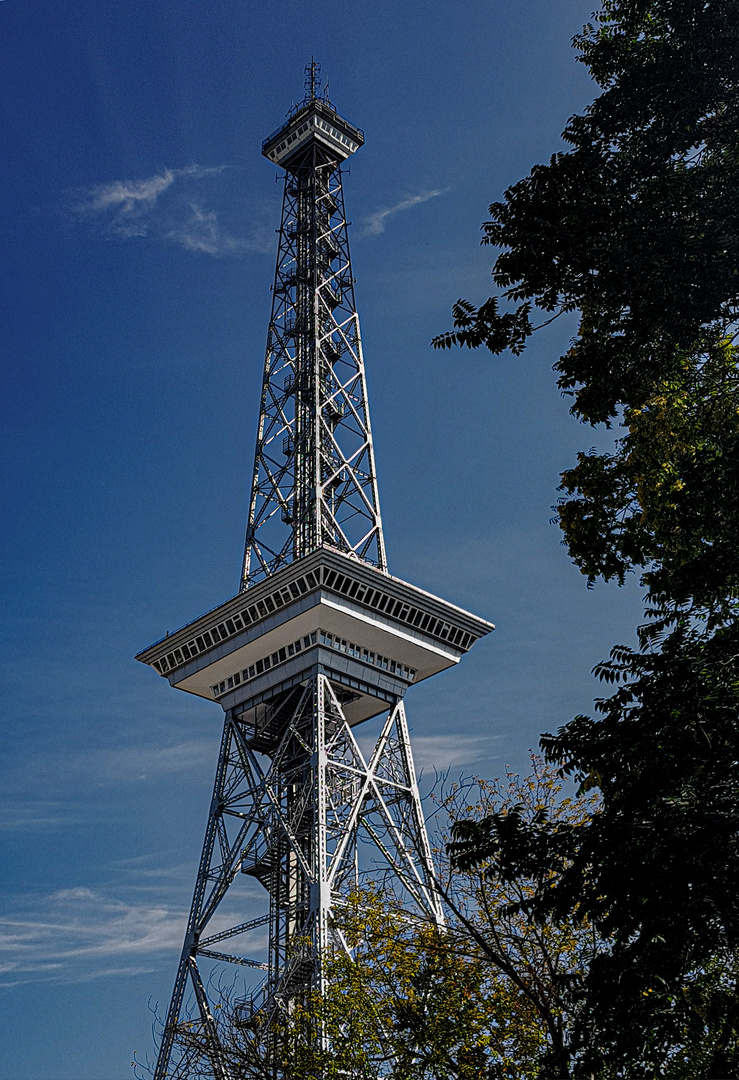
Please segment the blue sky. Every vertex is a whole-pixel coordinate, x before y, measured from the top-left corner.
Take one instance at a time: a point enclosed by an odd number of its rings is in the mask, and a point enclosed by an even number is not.
[[[590,708],[597,689],[588,672],[615,641],[631,641],[640,610],[638,587],[586,589],[549,521],[560,472],[581,449],[605,439],[571,420],[550,369],[576,325],[554,324],[521,359],[432,351],[429,339],[449,326],[453,300],[488,296],[491,253],[479,246],[479,227],[493,198],[560,147],[559,131],[594,92],[568,43],[592,11],[592,0],[423,0],[261,3],[227,0],[0,0],[0,242],[3,251],[2,326],[2,691],[3,741],[0,1003],[6,1035],[0,1080],[124,1080],[133,1054],[150,1049],[148,1001],[168,1001],[199,855],[220,736],[220,709],[176,692],[131,658],[145,645],[232,595],[238,585],[281,194],[275,169],[259,155],[261,142],[303,94],[303,66],[315,55],[339,111],[365,131],[366,145],[351,161],[345,185],[390,572],[491,619],[498,627],[457,668],[411,690],[407,702],[419,766],[494,776],[506,763],[524,771],[539,734]]]

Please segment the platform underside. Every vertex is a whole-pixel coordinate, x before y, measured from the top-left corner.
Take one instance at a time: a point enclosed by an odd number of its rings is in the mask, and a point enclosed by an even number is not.
[[[493,629],[492,624],[357,560],[325,548],[289,566],[143,651],[136,659],[153,667],[175,687],[220,703],[226,708],[246,708],[265,700],[320,671],[347,690],[345,712],[351,725],[377,714],[402,697],[408,686],[456,664],[476,640]]]

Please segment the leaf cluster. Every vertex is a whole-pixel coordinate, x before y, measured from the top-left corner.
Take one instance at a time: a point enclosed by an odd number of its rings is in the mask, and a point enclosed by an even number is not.
[[[739,292],[739,191],[734,180],[739,159],[739,21],[734,0],[650,0],[640,3],[615,0],[574,40],[581,59],[605,90],[582,116],[572,117],[562,135],[573,149],[556,155],[506,191],[503,201],[490,205],[491,218],[483,227],[483,243],[500,248],[492,278],[513,310],[502,310],[496,297],[478,307],[460,300],[453,310],[454,330],[435,339],[436,347],[460,345],[518,352],[534,328],[529,317],[533,306],[549,314],[578,310],[582,318],[577,339],[556,365],[562,390],[575,394],[574,412],[590,423],[613,419],[621,403],[643,404],[655,380],[679,372],[679,349],[692,349],[707,325],[724,328],[733,321]]]
[[[333,909],[331,931],[336,947],[324,957],[323,990],[295,996],[287,1002],[272,1001],[255,1014],[240,1002],[236,984],[211,986],[211,997],[218,1001],[211,1030],[195,1008],[177,1024],[175,1077],[213,1076],[214,1033],[219,1063],[234,1080],[258,1080],[274,1074],[288,1080],[535,1080],[548,1075],[569,1076],[573,986],[578,984],[598,946],[598,937],[586,919],[576,928],[568,920],[535,919],[524,910],[537,885],[521,877],[505,882],[490,860],[466,870],[453,870],[446,851],[459,824],[511,815],[523,824],[541,818],[577,827],[597,809],[597,797],[566,798],[553,768],[534,757],[532,775],[522,778],[510,772],[500,782],[468,778],[450,786],[443,782],[435,792],[438,872],[435,885],[447,913],[444,927],[410,916],[381,886],[360,888]],[[298,953],[305,943],[296,940],[292,945]]]

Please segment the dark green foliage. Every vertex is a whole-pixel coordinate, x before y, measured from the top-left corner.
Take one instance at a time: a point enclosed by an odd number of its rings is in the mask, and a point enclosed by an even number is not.
[[[484,859],[507,881],[522,876],[539,882],[526,907],[537,918],[589,919],[609,943],[590,964],[583,985],[573,989],[577,1019],[570,1049],[575,1077],[739,1077],[739,490],[739,381],[735,337],[739,291],[739,4],[732,0],[612,0],[574,43],[603,92],[582,116],[572,118],[564,134],[573,149],[536,168],[491,208],[483,242],[502,247],[492,273],[510,311],[490,300],[478,308],[460,300],[453,310],[455,329],[434,343],[521,352],[534,329],[532,312],[580,311],[579,335],[556,364],[561,389],[574,397],[573,412],[585,422],[620,426],[610,453],[583,452],[563,476],[558,515],[571,555],[591,584],[641,570],[648,606],[637,649],[618,647],[595,674],[616,690],[598,704],[595,718],[580,716],[542,743],[548,758],[603,798],[591,821],[578,825],[500,814],[458,825],[453,857],[466,868]]]
[[[538,873],[539,888],[526,907],[537,917],[590,919],[612,947],[600,953],[588,970],[572,1051],[587,1075],[628,1075],[667,1076],[673,1056],[687,1053],[692,1038],[711,1065],[708,1072],[689,1070],[676,1076],[734,1076],[739,1068],[735,962],[739,943],[739,803],[737,697],[739,686],[739,631],[733,627],[708,638],[684,626],[670,634],[662,650],[645,653],[617,650],[618,659],[602,667],[602,674],[627,680],[612,697],[599,703],[600,718],[578,717],[555,738],[545,738],[545,750],[602,793],[602,809],[588,822],[574,826],[541,818],[527,822],[512,812],[458,825],[452,853],[461,869],[486,859],[506,881]],[[710,1056],[709,1049],[723,1029],[733,1053],[731,1073],[724,1048],[720,1070]]]
[[[561,500],[558,513],[573,559],[592,582],[597,578],[624,580],[625,573],[636,566],[649,565],[643,579],[653,596],[710,612],[713,620],[731,617],[739,583],[736,537],[739,533],[739,384],[734,347],[724,337],[682,358],[678,374],[653,385],[645,403],[625,408],[622,421],[626,433],[611,454],[579,454],[577,465],[563,473],[562,489],[572,497]]]
[[[477,309],[461,300],[454,309],[455,331],[436,339],[437,347],[458,344],[521,351],[521,336],[532,333],[529,317],[532,304],[547,313],[579,309],[582,316],[579,338],[557,365],[562,388],[576,393],[575,411],[592,423],[613,417],[621,403],[641,404],[654,382],[679,370],[675,343],[691,349],[707,325],[731,322],[739,290],[739,189],[735,180],[739,156],[739,28],[735,0],[645,0],[641,3],[612,2],[605,6],[601,22],[586,28],[574,43],[604,92],[582,116],[572,118],[563,134],[574,150],[556,155],[506,192],[505,201],[492,204],[483,242],[505,248],[494,265],[493,280],[518,307],[501,315],[490,300]]]

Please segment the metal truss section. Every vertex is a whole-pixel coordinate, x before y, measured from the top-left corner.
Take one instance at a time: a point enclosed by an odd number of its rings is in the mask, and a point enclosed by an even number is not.
[[[327,110],[322,100],[304,106],[309,115],[303,125],[298,117],[293,124],[306,140],[304,149],[287,162],[277,256],[241,586],[242,590],[324,545],[371,563],[384,572],[386,564],[359,323],[357,314],[342,185],[341,154],[310,134],[310,124],[325,124],[318,109]]]
[[[387,717],[371,758],[366,761],[346,720],[337,688],[319,671],[305,683],[241,714],[227,713],[205,841],[185,940],[154,1079],[211,1075],[218,1080],[233,1080],[228,1051],[220,1028],[218,1007],[204,965],[233,964],[233,970],[266,969],[266,977],[257,989],[244,994],[241,1007],[245,1027],[259,1014],[273,1030],[275,1017],[288,1015],[292,1003],[323,987],[325,958],[347,946],[331,915],[357,885],[371,881],[393,892],[408,914],[443,924],[442,910],[434,889],[432,861],[415,775],[403,702],[399,700]],[[264,915],[224,926],[223,905],[229,890],[244,884],[245,877],[261,884],[270,908]],[[272,1079],[281,1076],[279,1037],[265,1051],[263,1075]]]

